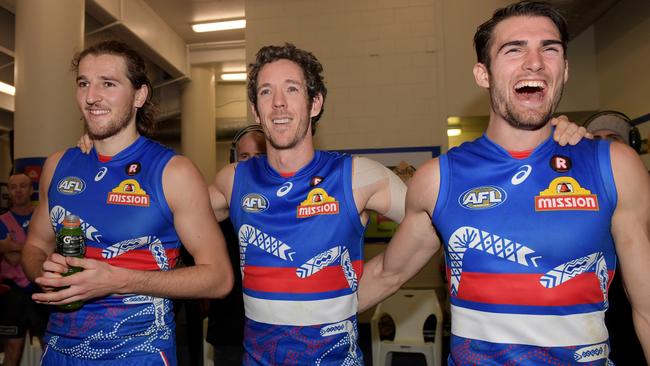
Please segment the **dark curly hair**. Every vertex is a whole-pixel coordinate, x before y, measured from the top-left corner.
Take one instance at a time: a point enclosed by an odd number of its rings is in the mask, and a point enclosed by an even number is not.
[[[315,56],[310,52],[298,48],[289,42],[282,46],[266,46],[261,48],[257,53],[255,63],[249,64],[248,86],[247,84],[249,102],[251,102],[257,113],[257,91],[258,75],[263,66],[269,63],[282,59],[286,59],[294,62],[301,67],[307,86],[307,90],[309,99],[308,104],[310,109],[314,98],[321,93],[323,100],[323,106],[319,114],[311,118],[312,134],[315,133],[316,123],[321,117],[324,112],[324,105],[327,93],[327,89],[324,83],[322,74],[323,68],[321,64]]]
[[[147,75],[146,65],[142,57],[128,45],[120,41],[114,40],[107,40],[86,48],[75,56],[72,61],[72,70],[78,73],[80,60],[89,55],[97,56],[106,54],[111,55],[120,56],[124,58],[127,68],[127,77],[135,89],[140,89],[143,85],[147,85],[148,91],[147,99],[142,107],[138,108],[136,115],[136,125],[138,133],[145,136],[151,136],[155,129],[155,105],[151,100],[153,91],[151,83]]]
[[[484,64],[489,69],[491,61],[489,51],[493,40],[492,37],[494,28],[502,21],[508,18],[516,16],[536,16],[549,18],[555,25],[559,31],[565,58],[566,58],[567,46],[569,39],[568,26],[565,18],[559,11],[548,3],[537,1],[521,1],[496,10],[491,18],[479,26],[474,36],[474,45],[478,62]]]

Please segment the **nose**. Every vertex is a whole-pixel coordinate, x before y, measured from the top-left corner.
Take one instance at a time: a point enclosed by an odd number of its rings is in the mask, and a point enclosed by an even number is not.
[[[286,107],[286,99],[285,95],[283,91],[279,91],[273,94],[273,107],[279,109]]]
[[[85,100],[88,105],[92,105],[102,100],[101,95],[101,94],[96,87],[95,87],[91,85],[86,89],[86,95]]]
[[[538,72],[544,68],[544,64],[542,59],[542,55],[539,52],[533,51],[527,53],[525,61],[523,65],[524,69],[528,71],[534,72]]]

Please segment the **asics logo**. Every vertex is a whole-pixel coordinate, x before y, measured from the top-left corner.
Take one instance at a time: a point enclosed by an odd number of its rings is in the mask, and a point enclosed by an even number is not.
[[[511,183],[514,185],[518,185],[524,182],[528,177],[532,171],[532,167],[529,165],[524,165],[520,167],[518,172],[511,178]]]
[[[103,179],[103,178],[106,174],[108,169],[106,168],[108,167],[101,167],[99,171],[96,175],[94,179],[97,182]]]
[[[276,193],[277,197],[282,197],[289,193],[293,186],[292,182],[286,182],[278,189]]]

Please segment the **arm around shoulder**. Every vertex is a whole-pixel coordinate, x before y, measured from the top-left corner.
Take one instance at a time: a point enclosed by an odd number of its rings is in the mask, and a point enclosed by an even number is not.
[[[405,217],[384,253],[377,256],[366,264],[359,288],[359,310],[362,311],[384,299],[399,289],[408,279],[412,277],[424,266],[440,247],[440,243],[431,221],[431,215],[436,203],[439,186],[439,161],[435,159],[428,162],[418,169],[409,184],[406,197]]]
[[[202,176],[190,160],[182,156],[175,156],[168,164],[163,173],[163,189],[174,218],[174,226],[184,246],[193,257],[196,265],[163,272],[125,271],[121,275],[126,282],[125,286],[120,289],[120,293],[134,293],[176,298],[212,298],[225,296],[232,287],[233,275],[224,240],[211,209],[208,191]]]
[[[645,354],[646,360],[650,360],[650,280],[650,265],[650,200],[650,176],[637,154],[628,146],[618,143],[611,143],[611,156],[612,168],[617,189],[618,202],[612,220],[612,234],[614,238],[626,289],[632,308],[635,328]]]

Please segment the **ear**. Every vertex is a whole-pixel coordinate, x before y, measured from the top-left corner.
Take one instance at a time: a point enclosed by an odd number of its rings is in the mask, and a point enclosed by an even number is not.
[[[143,85],[138,89],[136,89],[136,91],[134,101],[134,107],[138,108],[142,107],[145,103],[147,99],[149,93],[149,89],[147,85]]]
[[[319,94],[315,96],[312,100],[311,110],[310,113],[310,117],[314,117],[318,115],[321,112],[323,104],[323,98],[322,94],[319,93]]]
[[[568,80],[568,78],[569,72],[568,74],[569,67],[568,60],[565,60],[565,64],[564,77],[564,82],[565,84]]]
[[[254,104],[250,103],[249,102],[250,109],[251,107],[251,112],[254,117],[257,124],[261,124],[261,120],[258,114]]]
[[[479,87],[485,88],[490,88],[489,72],[486,66],[482,63],[476,63],[473,68],[473,72],[475,81]]]

